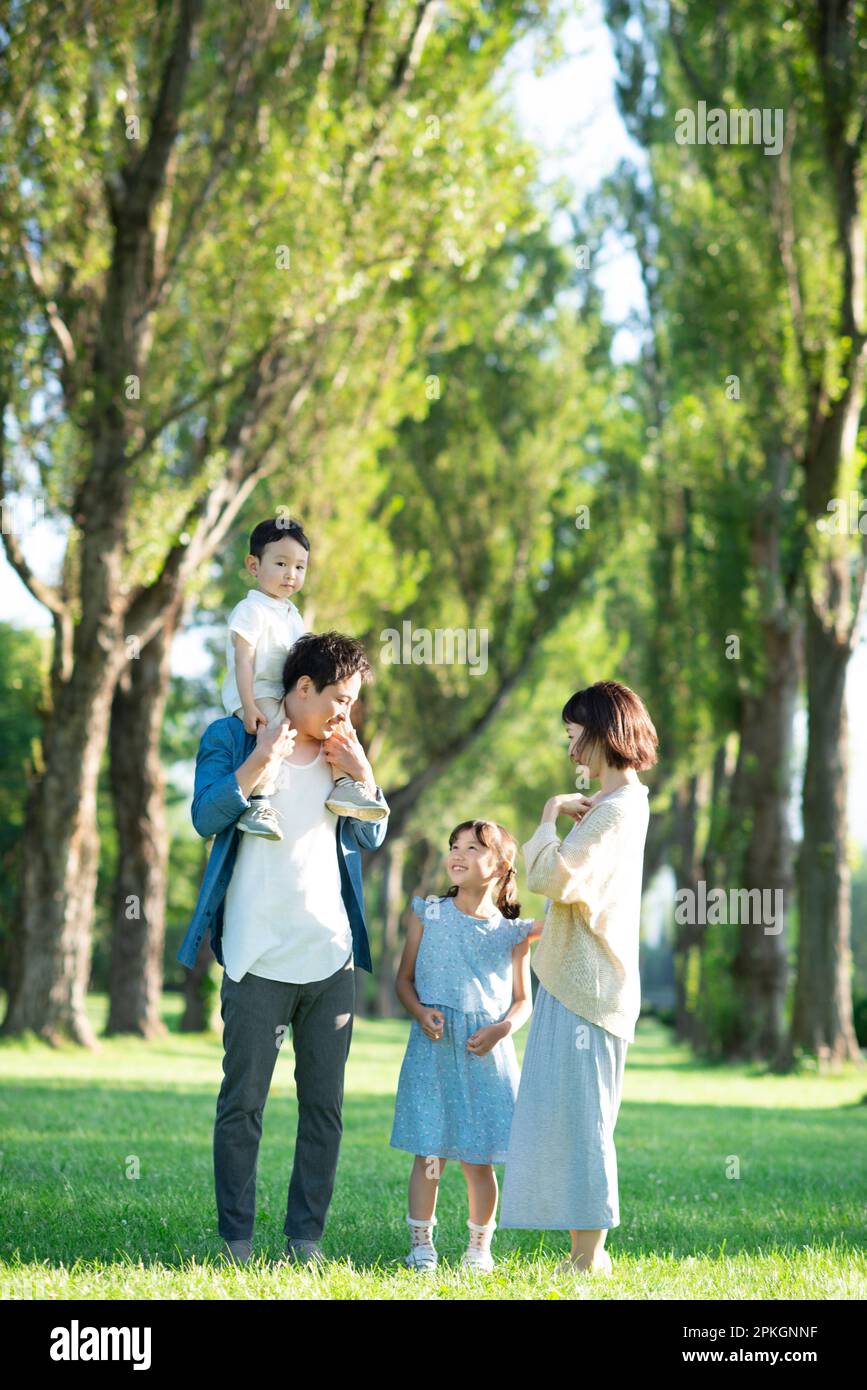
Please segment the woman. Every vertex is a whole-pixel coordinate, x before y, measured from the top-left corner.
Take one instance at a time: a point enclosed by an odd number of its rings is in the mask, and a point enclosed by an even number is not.
[[[558,1265],[558,1274],[592,1269],[611,1274],[611,1260],[604,1248],[607,1229],[620,1224],[614,1131],[620,1104],[625,1058],[640,1008],[638,953],[643,855],[648,823],[648,792],[635,773],[656,763],[657,735],[644,704],[631,690],[615,681],[603,681],[573,694],[561,712],[570,739],[569,756],[601,785],[592,799],[580,794],[557,795],[546,802],[537,831],[523,847],[529,889],[550,896],[544,929],[531,965],[539,980],[512,1123],[503,1183],[500,1228],[569,1229],[572,1242],[571,1258]],[[554,826],[560,813],[577,822],[561,843]]]

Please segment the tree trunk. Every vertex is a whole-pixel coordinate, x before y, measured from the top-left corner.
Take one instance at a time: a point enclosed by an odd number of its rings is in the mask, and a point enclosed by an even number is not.
[[[804,829],[800,863],[798,971],[789,1058],[799,1046],[816,1055],[822,1066],[863,1061],[855,1036],[852,1015],[847,803],[848,758],[845,686],[848,662],[858,637],[865,574],[859,530],[839,532],[829,524],[828,509],[860,471],[857,450],[867,371],[867,318],[865,300],[865,150],[861,56],[852,41],[854,7],[848,2],[820,7],[820,21],[810,30],[816,51],[822,119],[841,266],[838,301],[830,324],[823,373],[814,379],[808,437],[803,462],[808,535],[806,566],[806,659],[809,731],[803,806]],[[828,363],[833,365],[834,390],[829,388]]]
[[[57,700],[45,733],[45,767],[29,788],[23,845],[22,910],[17,973],[1,1033],[6,1036],[31,1031],[54,1046],[69,1040],[98,1051],[98,1041],[85,1012],[90,971],[92,926],[99,851],[96,823],[97,785],[117,670],[116,664],[105,655],[111,638],[101,626],[98,641],[85,641],[81,626],[76,634],[75,675],[57,691]]]
[[[110,777],[118,839],[118,860],[113,896],[109,1017],[105,1034],[130,1033],[150,1039],[166,1034],[160,1011],[162,990],[168,848],[164,800],[165,782],[160,755],[160,733],[164,716],[170,673],[170,650],[178,618],[178,604],[169,611],[159,632],[127,665],[118,682],[112,706],[110,730]]]
[[[748,695],[744,701],[739,768],[732,804],[735,833],[742,824],[748,832],[746,847],[731,863],[728,886],[760,891],[760,922],[752,909],[737,925],[737,951],[731,967],[739,1009],[728,1052],[729,1058],[766,1059],[777,1065],[785,1065],[788,923],[794,885],[793,847],[789,823],[794,718],[800,673],[800,630],[797,623],[765,624],[764,647],[769,677],[762,692]],[[773,931],[767,932],[764,910],[768,905],[775,916],[781,893],[781,920],[773,920]]]
[[[696,846],[698,803],[698,776],[694,775],[678,786],[674,794],[672,858],[677,890],[687,889],[695,894],[698,880]],[[692,995],[694,987],[694,974],[704,930],[700,924],[675,923],[673,948],[675,983],[675,1035],[678,1040],[694,1042],[696,1034],[696,1022]]]
[[[210,1011],[207,1004],[204,982],[210,968],[215,961],[210,944],[210,932],[206,931],[201,942],[193,968],[184,972],[184,991],[185,1007],[179,1026],[179,1032],[201,1032],[209,1027],[220,1028],[221,1024],[219,1007]],[[212,845],[212,839],[203,839],[199,883],[203,878]]]
[[[725,834],[731,794],[731,775],[728,765],[729,759],[727,742],[723,742],[717,748],[712,765],[711,780],[710,818],[702,861],[702,873],[706,883],[713,884],[716,879],[720,862],[724,859]]]
[[[800,1047],[816,1055],[823,1066],[849,1061],[863,1063],[852,1023],[850,926],[851,922],[850,877],[847,855],[848,729],[845,700],[845,684],[850,648],[824,626],[811,604],[807,613],[806,652],[809,719],[808,749],[804,783],[804,834],[800,860],[800,897],[797,981],[790,1050]]]
[[[202,0],[182,0],[165,54],[158,94],[149,108],[149,136],[142,149],[130,152],[121,170],[108,161],[102,181],[112,242],[102,288],[89,327],[92,337],[69,350],[69,329],[61,339],[61,380],[70,413],[86,434],[88,456],[72,500],[71,515],[80,543],[75,546],[75,592],[67,583],[53,587],[35,579],[15,537],[3,535],[7,554],[29,588],[55,615],[51,710],[44,733],[44,772],[29,791],[25,838],[20,976],[2,1028],[5,1034],[32,1030],[52,1044],[64,1038],[93,1048],[99,1046],[85,1013],[98,856],[96,805],[98,777],[108,729],[114,687],[124,663],[123,626],[129,588],[124,582],[127,520],[134,482],[127,446],[141,419],[126,390],[132,378],[140,381],[153,330],[154,244],[152,217],[164,187],[168,162],[175,143]],[[88,399],[78,396],[79,385],[87,381]]]
[[[182,1033],[209,1031],[218,1031],[222,1028],[219,989],[212,990],[208,984],[208,975],[214,960],[210,945],[209,935],[207,931],[200,945],[193,968],[185,972],[184,989],[185,1005],[179,1028]]]
[[[397,966],[401,950],[399,939],[400,922],[406,906],[403,884],[403,877],[407,854],[406,838],[389,836],[379,852],[384,861],[381,866],[383,890],[382,898],[383,928],[378,964],[376,970],[376,995],[375,1014],[380,1017],[393,1017],[397,1013],[394,985]]]

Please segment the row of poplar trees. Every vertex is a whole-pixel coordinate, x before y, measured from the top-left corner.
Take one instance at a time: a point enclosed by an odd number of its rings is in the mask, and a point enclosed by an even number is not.
[[[11,6],[1,134],[8,203],[0,249],[7,271],[0,367],[4,496],[28,487],[65,526],[65,555],[55,584],[34,572],[16,526],[3,531],[8,559],[53,619],[54,635],[20,848],[21,891],[8,965],[6,1032],[95,1043],[86,1012],[100,848],[96,804],[100,769],[107,768],[118,844],[112,897],[109,1031],[159,1035],[169,857],[162,736],[173,638],[191,616],[220,623],[239,596],[239,564],[251,524],[287,505],[312,535],[311,575],[298,603],[309,625],[352,631],[374,653],[385,628],[471,629],[489,634],[486,671],[434,664],[381,665],[363,701],[364,739],[392,808],[388,840],[367,865],[376,976],[365,1006],[389,1013],[408,892],[436,887],[442,838],[460,818],[486,813],[529,835],[545,795],[568,788],[558,710],[573,688],[615,674],[644,694],[662,736],[645,876],[670,863],[679,881],[784,890],[786,929],[675,927],[678,1031],[701,1050],[791,1065],[799,1049],[833,1060],[858,1056],[851,1023],[844,682],[863,590],[862,538],[817,527],[830,500],[856,485],[864,368],[863,47],[847,7],[749,7],[610,5],[624,119],[647,153],[646,169],[620,171],[574,223],[575,256],[553,238],[561,192],[542,198],[536,160],[494,90],[514,44],[535,41],[540,63],[555,55],[558,18],[543,4],[224,6],[174,2],[88,7],[76,32],[58,30],[53,6]],[[635,242],[649,306],[640,361],[615,366],[593,279],[593,256],[612,227]],[[786,145],[776,160],[757,148],[677,145],[673,113],[694,103],[785,109]],[[799,865],[789,823],[793,715],[802,690],[810,715]],[[203,1025],[191,990],[185,1026]]]

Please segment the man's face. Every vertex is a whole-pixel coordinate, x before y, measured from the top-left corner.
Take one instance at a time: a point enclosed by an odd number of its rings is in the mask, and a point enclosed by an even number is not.
[[[285,699],[286,711],[298,731],[308,737],[323,741],[329,737],[331,733],[349,714],[358,697],[362,681],[361,673],[357,672],[318,691],[310,676],[301,676]]]

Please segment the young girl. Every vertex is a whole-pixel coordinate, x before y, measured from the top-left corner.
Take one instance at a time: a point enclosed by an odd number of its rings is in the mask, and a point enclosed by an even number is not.
[[[407,1221],[412,1231],[412,1247],[404,1262],[411,1268],[432,1272],[438,1261],[432,1240],[439,1180],[447,1158],[460,1158],[468,1188],[470,1240],[460,1265],[487,1271],[494,1269],[490,1248],[499,1191],[492,1164],[505,1162],[519,1074],[512,1034],[532,1013],[528,943],[540,936],[544,922],[519,917],[515,875],[516,841],[503,827],[489,821],[464,821],[451,832],[446,865],[453,887],[441,898],[412,898],[413,913],[396,981],[396,993],[413,1020],[399,1079],[390,1145],[416,1155],[410,1178]]]

